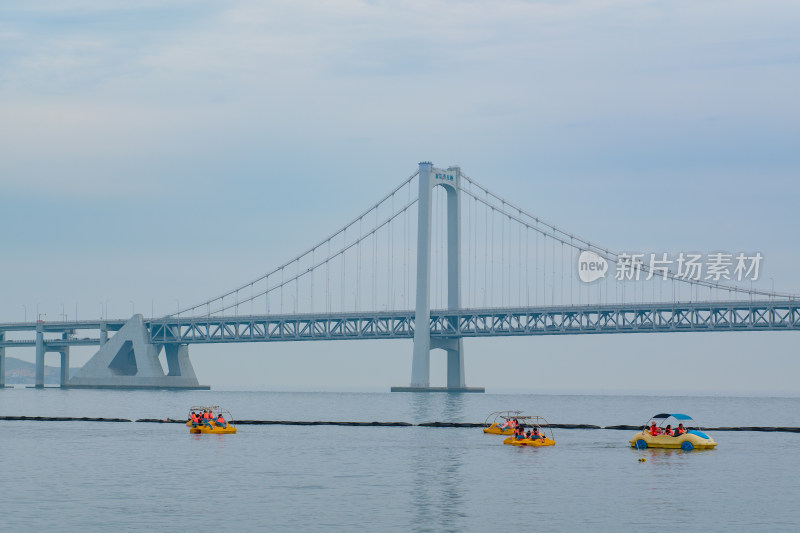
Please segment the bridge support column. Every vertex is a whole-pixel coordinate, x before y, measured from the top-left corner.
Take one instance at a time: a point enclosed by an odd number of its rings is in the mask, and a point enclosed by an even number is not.
[[[0,389],[5,388],[6,373],[5,370],[5,347],[0,346]],[[0,342],[3,342],[5,339],[5,333],[0,331]]]
[[[433,163],[424,162],[419,164],[418,231],[416,304],[411,383],[410,387],[423,389],[430,387],[430,284],[431,242],[430,238],[432,214],[431,196]]]
[[[184,344],[168,344],[164,346],[168,369],[168,376],[175,376],[197,380],[193,367],[189,358],[188,346]]]
[[[426,392],[430,391],[461,392],[484,392],[484,388],[468,388],[464,382],[463,341],[459,339],[430,339],[430,301],[432,194],[433,188],[440,185],[447,191],[447,211],[448,265],[447,269],[448,297],[448,309],[460,310],[460,247],[461,237],[460,210],[460,169],[452,166],[446,170],[435,169],[431,162],[421,162],[419,168],[417,278],[414,341],[411,383],[410,387],[391,387],[394,392]],[[447,351],[447,388],[430,386],[430,349],[441,348]]]
[[[45,355],[45,346],[43,338],[43,331],[39,325],[36,332],[35,349],[36,347],[35,366],[35,379],[34,388],[44,388],[44,377]]]
[[[69,362],[70,358],[69,347],[64,347],[60,352],[61,365],[60,380],[60,386],[65,387],[69,380],[69,376],[70,364]]]
[[[69,379],[70,361],[70,351],[69,346],[65,346],[59,350],[60,356],[60,386],[64,387],[67,383]],[[62,339],[67,340],[73,332],[71,331],[62,333]]]

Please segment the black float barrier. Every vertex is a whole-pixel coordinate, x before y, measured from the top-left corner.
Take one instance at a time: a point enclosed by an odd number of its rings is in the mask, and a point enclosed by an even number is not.
[[[0,420],[15,421],[56,421],[60,422],[77,421],[104,422],[132,422],[132,420],[119,418],[107,418],[85,417],[54,417],[32,416],[0,416]]]
[[[344,421],[299,421],[277,420],[233,420],[234,425],[257,425],[332,426],[371,427],[415,427],[438,428],[476,428],[483,427],[484,423],[450,422],[444,422],[440,421],[415,424],[404,422],[384,422],[374,421],[366,422]],[[118,418],[90,417],[56,417],[34,416],[0,416],[0,421],[45,421],[68,422],[72,421],[85,422],[134,422],[133,420]],[[703,431],[716,432],[732,431],[745,432],[775,432],[800,433],[800,427],[770,426],[744,426],[740,427],[704,427]],[[586,424],[549,424],[552,429],[598,429],[636,431],[641,430],[643,426],[639,425],[623,425],[601,426]],[[141,418],[134,421],[144,423],[177,424],[185,424],[187,419],[170,419]]]

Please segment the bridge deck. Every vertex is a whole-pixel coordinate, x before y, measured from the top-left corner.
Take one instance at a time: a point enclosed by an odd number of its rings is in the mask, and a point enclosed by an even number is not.
[[[468,309],[457,311],[435,310],[431,312],[431,337],[452,338],[509,336],[713,331],[800,330],[800,301],[774,301],[748,302],[708,302],[673,304],[639,304],[624,306],[576,306],[496,309]],[[149,323],[152,343],[185,343],[274,342],[321,340],[392,339],[414,338],[414,311],[328,315],[253,316],[156,320]]]
[[[459,311],[431,310],[431,338],[635,333],[725,331],[767,331],[800,330],[800,300],[772,301],[763,301],[667,303],[481,309],[464,309]],[[414,310],[389,312],[299,315],[260,315],[229,317],[168,318],[145,320],[152,342],[158,344],[203,344],[216,343],[380,339],[412,339],[414,334]],[[0,332],[36,330],[37,325],[46,335],[82,329],[101,329],[118,330],[126,320],[0,324]],[[100,345],[100,338],[59,338],[44,339],[48,349],[70,346]],[[16,340],[2,339],[0,347],[33,347],[36,343],[33,339]]]

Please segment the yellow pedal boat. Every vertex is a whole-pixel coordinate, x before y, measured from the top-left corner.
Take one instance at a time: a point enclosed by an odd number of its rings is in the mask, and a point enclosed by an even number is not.
[[[677,413],[673,414],[663,413],[652,417],[639,433],[634,434],[629,442],[632,448],[641,449],[651,448],[680,449],[685,451],[714,449],[717,444],[713,439],[703,432],[692,418],[687,415]],[[671,424],[665,426],[665,422],[672,419],[681,425],[685,424],[686,433],[675,436],[664,434],[665,427],[671,428]],[[661,433],[653,436],[649,429],[654,423]]]
[[[189,429],[190,434],[233,434],[237,433],[237,429],[233,423],[232,415],[228,410],[222,409],[218,406],[191,406],[190,411],[189,420],[187,420],[186,425]],[[191,413],[196,411],[201,412],[206,411],[210,411],[217,416],[222,413],[226,425],[221,425],[217,424],[216,417],[210,422],[210,426],[203,424],[193,425],[191,421]]]
[[[513,436],[509,436],[504,440],[504,444],[508,444],[516,446],[531,446],[535,447],[548,446],[555,446],[555,441],[551,439],[546,437],[542,439],[517,439]]]
[[[526,427],[530,430],[535,429],[539,436],[533,436],[529,438],[520,438],[512,434],[510,435],[502,442],[507,445],[540,447],[545,446],[555,446],[555,440],[552,429],[547,421],[542,416],[519,416],[514,418],[518,423],[518,427],[524,431]]]

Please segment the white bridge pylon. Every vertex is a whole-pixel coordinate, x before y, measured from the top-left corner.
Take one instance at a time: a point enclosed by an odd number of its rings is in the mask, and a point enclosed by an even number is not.
[[[415,324],[411,383],[410,387],[393,387],[392,391],[406,391],[411,392],[443,389],[430,387],[430,351],[437,348],[445,350],[447,357],[447,391],[474,392],[483,392],[482,388],[468,389],[465,384],[463,338],[431,339],[430,329],[431,243],[432,203],[432,192],[435,187],[443,187],[447,194],[446,206],[447,212],[447,309],[457,311],[461,309],[460,289],[461,225],[461,203],[460,190],[461,172],[459,167],[435,168],[431,162],[421,162],[419,166],[418,222]]]

